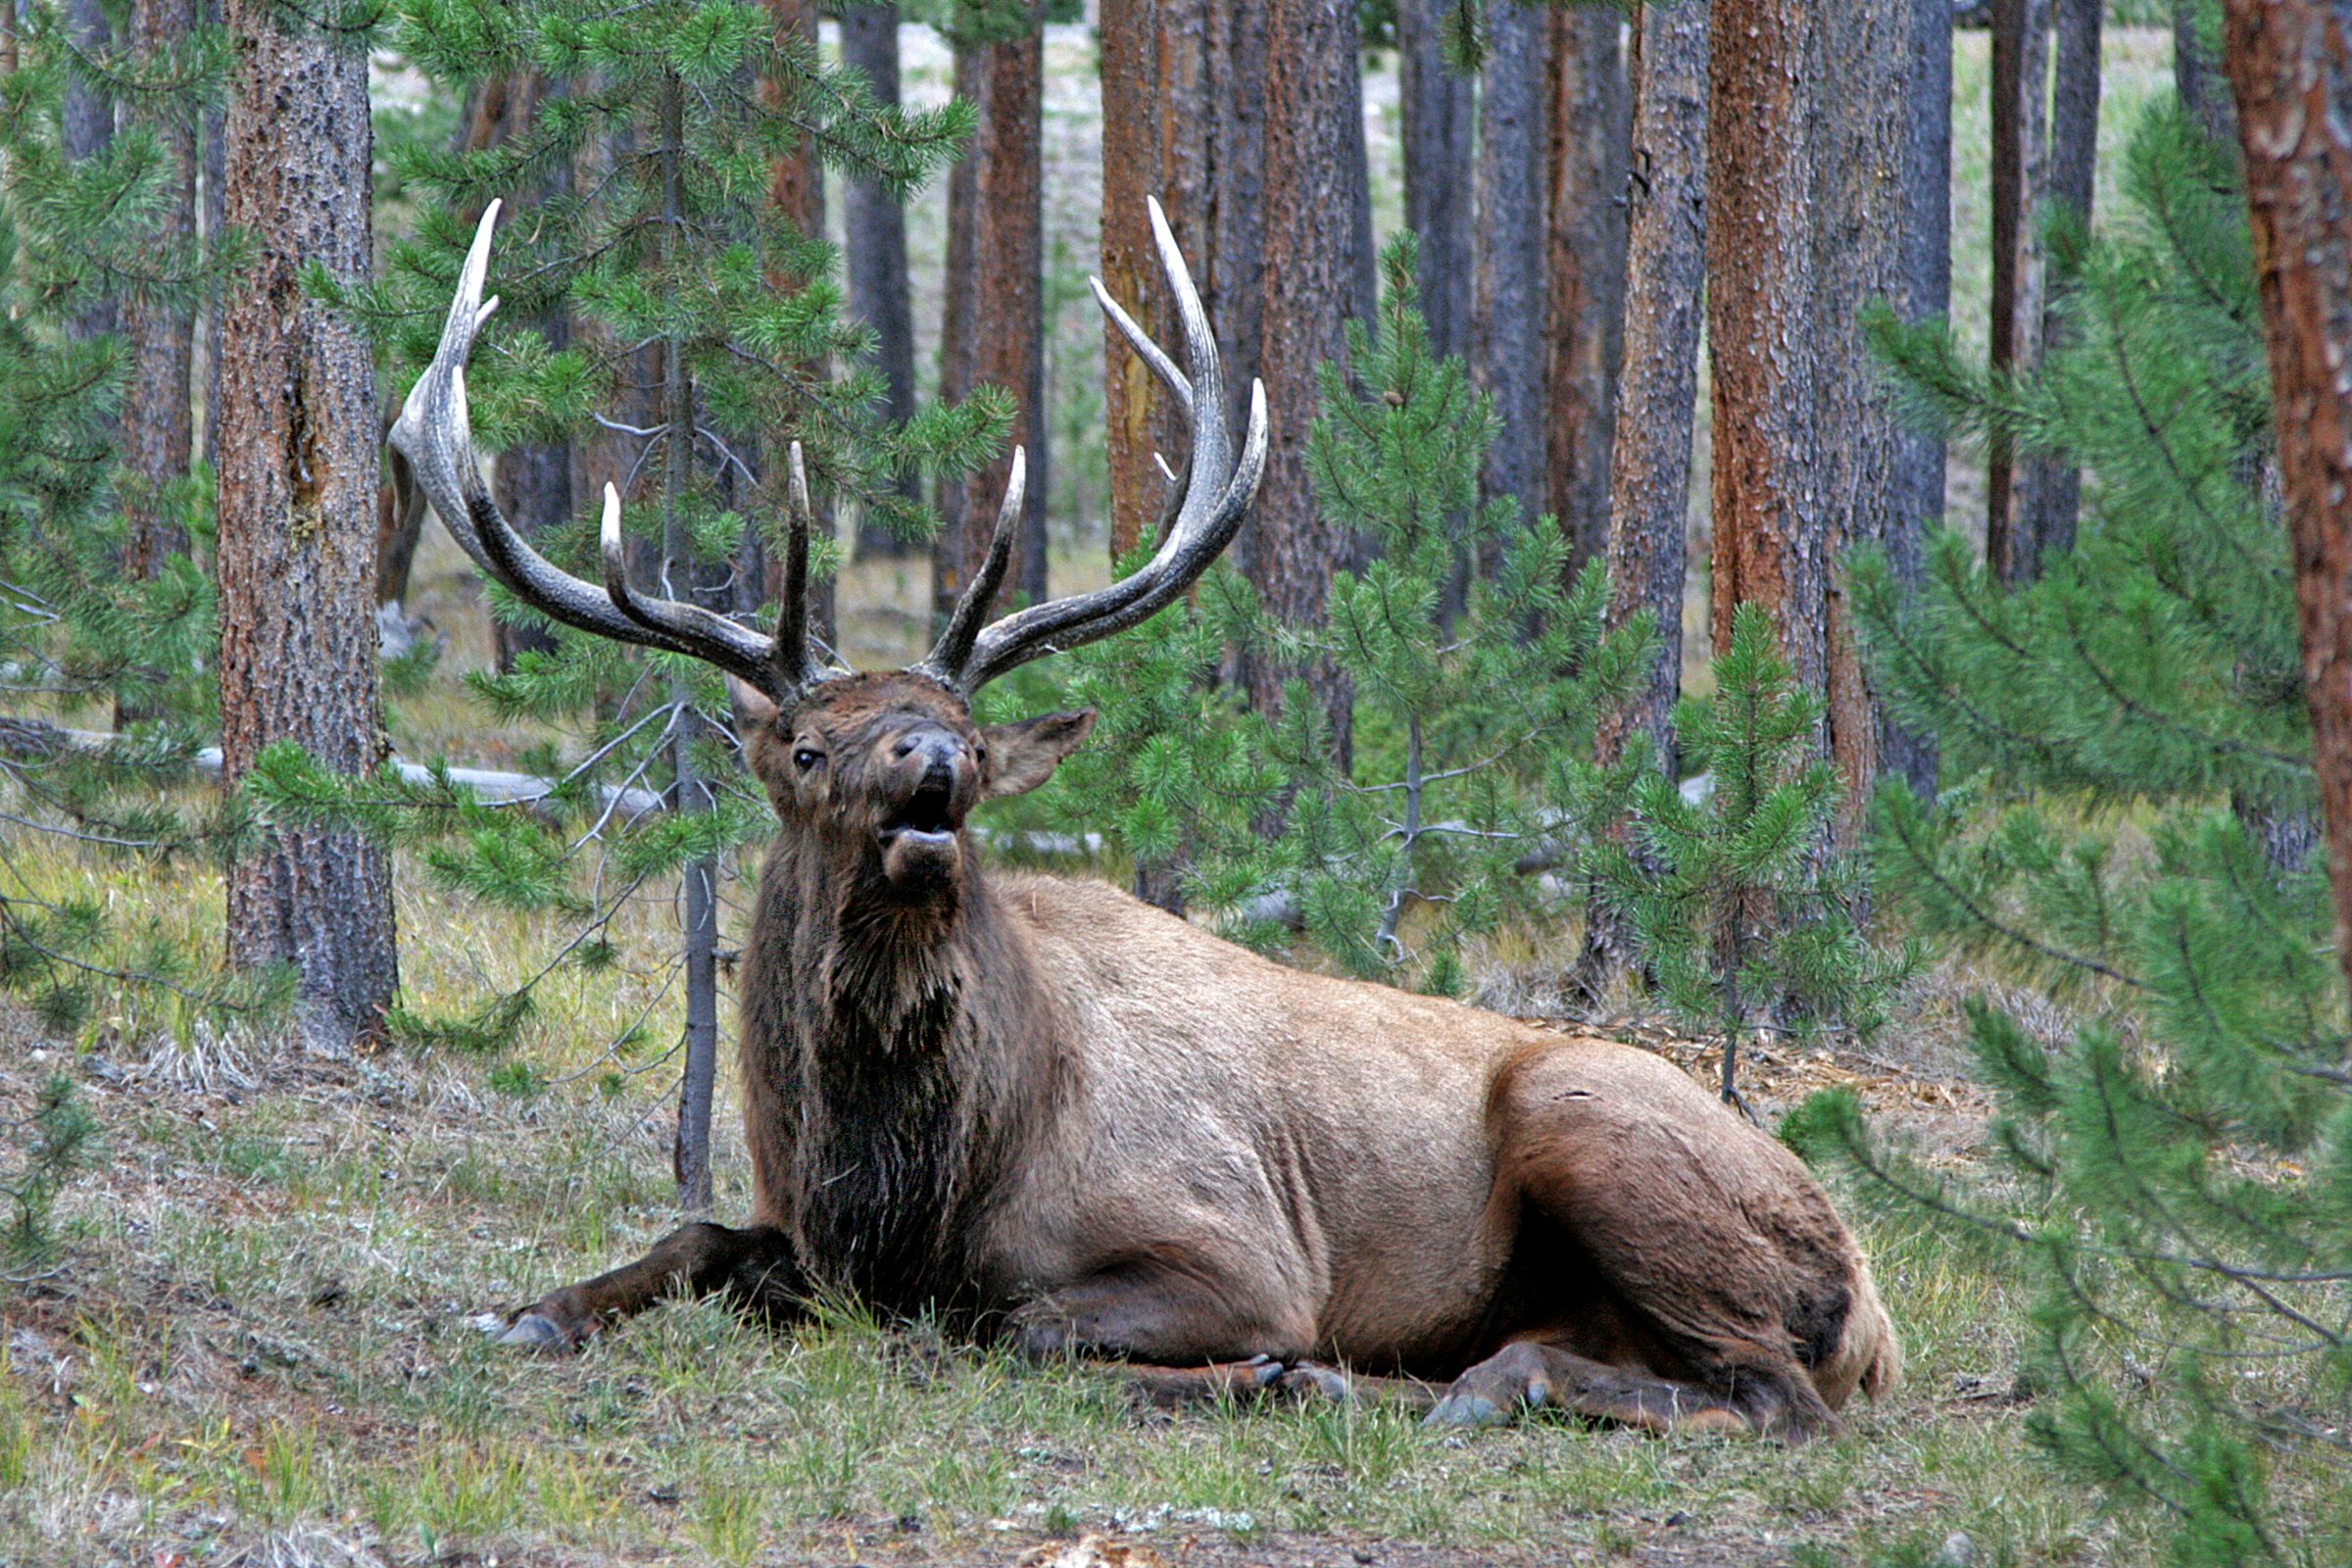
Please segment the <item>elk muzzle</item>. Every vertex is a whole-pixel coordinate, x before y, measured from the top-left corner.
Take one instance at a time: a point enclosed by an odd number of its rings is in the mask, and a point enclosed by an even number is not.
[[[884,875],[894,887],[910,895],[943,890],[955,882],[960,867],[959,832],[979,795],[980,769],[972,745],[946,725],[923,723],[885,741],[881,768],[886,805],[878,830]]]

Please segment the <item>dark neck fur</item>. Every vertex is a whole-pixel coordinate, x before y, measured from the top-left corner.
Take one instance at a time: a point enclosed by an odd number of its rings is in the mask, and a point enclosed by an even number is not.
[[[1036,991],[1023,955],[1006,946],[998,908],[968,861],[960,899],[948,907],[907,906],[868,879],[845,895],[787,847],[779,847],[764,878],[759,933],[781,1004],[776,1066],[790,1075],[785,1109],[797,1116],[795,1167],[802,1261],[814,1279],[886,1310],[968,1309],[985,1303],[960,1298],[974,1275],[969,1248],[1001,1187],[1025,1109],[1040,1098],[1026,1063],[1005,1054],[998,1013],[1007,1001]]]

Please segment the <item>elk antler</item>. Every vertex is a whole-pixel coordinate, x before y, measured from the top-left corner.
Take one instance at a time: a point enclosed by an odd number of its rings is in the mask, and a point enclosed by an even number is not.
[[[411,391],[388,439],[409,466],[416,487],[475,563],[524,602],[555,619],[607,638],[693,656],[737,675],[784,706],[808,684],[828,676],[807,641],[806,573],[809,513],[801,449],[791,448],[790,535],[777,635],[770,637],[693,604],[641,597],[627,584],[620,538],[620,504],[616,489],[606,486],[602,534],[603,589],[556,568],[514,532],[483,484],[470,437],[464,370],[474,339],[500,302],[482,299],[492,231],[502,204],[494,200],[484,212],[468,253],[435,357]]]
[[[914,667],[970,696],[988,681],[1031,660],[1104,638],[1144,620],[1181,596],[1227,546],[1245,518],[1263,472],[1267,442],[1267,416],[1263,384],[1252,380],[1248,430],[1238,464],[1232,462],[1221,363],[1204,309],[1158,201],[1148,198],[1150,220],[1184,330],[1190,381],[1106,291],[1099,278],[1089,279],[1103,311],[1170,391],[1195,431],[1180,499],[1157,554],[1134,574],[1102,589],[1031,607],[976,629],[1004,575],[1020,508],[1024,467],[1019,450],[987,557],[971,578],[934,651]]]

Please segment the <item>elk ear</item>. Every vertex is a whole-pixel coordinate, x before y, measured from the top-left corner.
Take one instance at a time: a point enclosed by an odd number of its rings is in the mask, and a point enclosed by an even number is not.
[[[774,720],[778,711],[777,705],[763,693],[730,672],[726,677],[732,716],[740,741],[748,748],[755,736]]]
[[[983,797],[992,799],[1028,793],[1048,781],[1060,762],[1086,739],[1097,717],[1093,710],[1052,713],[1018,723],[992,726],[983,733],[989,751]]]

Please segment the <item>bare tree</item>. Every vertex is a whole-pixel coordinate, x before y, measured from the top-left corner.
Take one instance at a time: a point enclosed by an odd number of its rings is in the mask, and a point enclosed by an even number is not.
[[[339,774],[368,771],[385,755],[376,691],[373,543],[378,432],[372,361],[368,345],[349,321],[307,297],[297,271],[320,264],[355,285],[371,275],[368,214],[371,143],[366,48],[318,28],[265,0],[225,0],[223,21],[240,45],[226,119],[226,220],[252,236],[254,265],[229,290],[222,314],[218,553],[221,740],[226,777],[240,779],[265,746],[292,740]],[[314,1041],[340,1045],[374,1030],[398,984],[387,852],[355,834],[297,828],[267,831],[231,861],[227,879],[228,956],[240,967],[293,966],[303,1028]]]
[[[903,424],[915,411],[914,340],[904,204],[898,197],[870,182],[853,178],[845,180],[845,264],[850,311],[875,333],[875,364],[886,388],[885,414],[894,424]],[[841,12],[840,34],[844,63],[864,74],[878,101],[887,107],[900,104],[899,7],[886,3],[847,6]],[[857,542],[859,555],[904,556],[907,543],[869,517],[861,521]],[[902,470],[896,488],[903,501],[919,501],[919,477],[911,467]]]
[[[1256,359],[1268,399],[1274,451],[1243,566],[1268,611],[1292,624],[1319,624],[1332,570],[1350,557],[1353,541],[1316,506],[1302,453],[1320,402],[1319,367],[1346,354],[1345,322],[1372,318],[1374,295],[1355,12],[1351,6],[1275,5],[1269,14],[1265,52],[1263,309]],[[1350,696],[1344,674],[1326,664],[1296,671],[1263,666],[1250,669],[1251,699],[1261,711],[1275,711],[1286,677],[1300,676],[1326,707],[1338,758],[1348,756]]]
[[[1549,54],[1546,367],[1548,505],[1568,542],[1571,573],[1606,554],[1612,483],[1611,452],[1622,352],[1628,242],[1627,195],[1631,102],[1616,10],[1580,5],[1551,10]]]
[[[1042,26],[1032,6],[1025,25],[1009,38],[958,41],[956,51],[956,91],[974,105],[979,125],[968,155],[951,171],[947,295],[941,346],[941,397],[956,402],[984,384],[1011,393],[1016,407],[1013,443],[1025,448],[1029,481],[1009,585],[1039,603],[1045,597],[1047,562],[1044,505],[1050,489],[1044,389],[1042,266]],[[941,487],[942,530],[933,548],[934,612],[944,618],[987,555],[994,515],[992,498],[1003,493],[1012,458],[1009,449],[994,462]]]
[[[1482,470],[1482,497],[1511,496],[1532,514],[1545,506],[1545,330],[1547,85],[1550,31],[1546,8],[1514,0],[1496,0],[1486,9],[1485,59],[1481,76],[1476,166],[1477,219],[1476,295],[1471,365],[1475,385],[1493,399],[1497,425]]]
[[[2340,961],[2352,979],[2352,520],[2340,499],[2352,491],[2352,391],[2341,368],[2352,356],[2352,22],[2341,8],[2306,0],[2227,0],[2225,65],[2232,88],[2271,369],[2278,467],[2294,556],[2305,689],[2313,729],[2313,758],[2326,831]]]
[[[1474,162],[1477,77],[1453,68],[1446,45],[1445,23],[1454,9],[1446,0],[1399,0],[1397,7],[1398,61],[1405,223],[1419,238],[1418,291],[1433,356],[1465,356],[1469,348],[1475,263],[1473,187],[1460,176]]]
[[[1988,325],[1990,366],[1995,374],[2024,372],[2040,363],[2043,322],[2043,263],[2039,234],[2032,219],[2047,185],[2047,79],[2050,0],[1991,0],[1991,294]],[[2039,516],[2037,470],[2021,471],[2005,432],[1994,432],[1986,452],[1986,557],[2003,583],[2029,582],[2039,574],[2040,540],[2034,527]]]
[[[1703,4],[1668,3],[1642,5],[1636,17],[1629,232],[1623,361],[1611,453],[1611,523],[1606,540],[1612,631],[1646,610],[1655,619],[1656,637],[1649,678],[1635,701],[1602,715],[1595,736],[1596,758],[1604,766],[1618,762],[1635,733],[1647,736],[1653,760],[1670,778],[1678,772],[1672,714],[1682,684],[1682,602],[1685,590],[1701,296],[1705,277],[1709,13]],[[1634,948],[1622,921],[1593,904],[1577,971],[1588,988],[1629,961]]]

